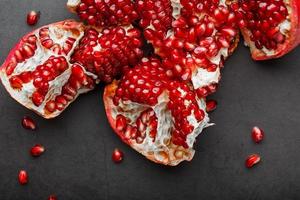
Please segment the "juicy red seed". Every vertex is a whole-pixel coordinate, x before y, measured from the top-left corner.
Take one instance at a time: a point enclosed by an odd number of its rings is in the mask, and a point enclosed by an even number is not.
[[[34,146],[33,146],[30,151],[30,153],[33,157],[37,157],[44,153],[45,149],[42,145],[38,144]]]
[[[211,112],[215,110],[217,107],[217,101],[213,100],[208,100],[206,103],[206,110],[207,112]]]
[[[32,100],[35,105],[36,106],[40,106],[43,102],[45,97],[43,95],[36,91],[36,93],[35,91],[32,95]]]
[[[40,16],[40,12],[32,11],[30,11],[27,15],[27,24],[30,25],[35,25],[38,21]]]
[[[25,170],[21,170],[19,173],[18,178],[20,184],[23,185],[27,184],[28,182],[28,175],[26,171]]]
[[[25,116],[22,120],[22,125],[25,129],[34,130],[36,129],[36,125],[34,121],[29,117]]]
[[[112,159],[115,163],[119,163],[123,160],[123,156],[124,156],[122,151],[116,148],[116,150],[115,148],[112,155]]]
[[[256,127],[253,127],[252,131],[251,136],[254,142],[259,143],[264,139],[264,131],[258,127],[254,126]]]
[[[253,155],[249,155],[246,160],[245,162],[245,166],[248,168],[251,168],[255,165],[260,162],[261,158],[260,156],[256,154],[251,154]]]
[[[57,197],[54,195],[50,195],[48,199],[49,200],[57,200]]]

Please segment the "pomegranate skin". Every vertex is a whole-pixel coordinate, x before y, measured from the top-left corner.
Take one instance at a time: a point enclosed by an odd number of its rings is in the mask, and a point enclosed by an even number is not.
[[[259,61],[279,58],[285,55],[294,49],[299,46],[300,42],[300,1],[298,0],[288,0],[289,4],[291,8],[291,14],[289,15],[291,23],[291,28],[289,32],[289,36],[283,44],[280,44],[274,53],[270,55],[267,55],[262,51],[258,49],[253,45],[250,45],[251,41],[250,36],[250,31],[245,28],[241,28],[241,32],[246,42],[250,47],[251,55],[253,59]]]

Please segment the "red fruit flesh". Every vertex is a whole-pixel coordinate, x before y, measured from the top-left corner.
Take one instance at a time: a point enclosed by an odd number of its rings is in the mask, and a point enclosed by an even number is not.
[[[32,11],[30,11],[27,15],[27,24],[32,26],[36,24],[38,21],[40,16],[40,12]]]
[[[171,0],[139,0],[137,3],[137,10],[141,17],[140,25],[144,30],[145,37],[153,46],[157,54],[162,58],[164,66],[168,73],[184,81],[192,81],[194,88],[199,90],[200,97],[204,97],[215,91],[213,90],[208,90],[208,87],[216,86],[220,78],[220,68],[223,64],[224,60],[233,52],[237,45],[239,34],[237,23],[237,18],[230,8],[230,2],[226,3],[218,0],[209,1],[205,0],[183,0],[179,1]]]
[[[43,154],[45,150],[45,149],[42,145],[38,144],[34,146],[33,146],[30,151],[30,153],[33,157],[37,157]]]
[[[124,155],[122,151],[118,149],[115,149],[112,154],[112,159],[115,163],[119,163],[122,162]]]
[[[0,69],[0,76],[3,84],[12,97],[26,107],[34,111],[45,118],[52,118],[57,116],[65,109],[81,94],[94,89],[95,85],[101,81],[106,82],[110,82],[117,76],[129,67],[135,65],[141,57],[143,53],[141,49],[142,44],[139,31],[131,26],[123,27],[115,27],[98,30],[87,27],[80,23],[71,20],[67,20],[42,27],[26,35],[22,39],[11,52]]]
[[[25,170],[21,170],[19,173],[18,178],[20,184],[23,185],[27,184],[28,182],[28,176],[26,171]]]
[[[254,165],[258,164],[260,162],[261,158],[260,156],[256,154],[251,154],[253,155],[249,155],[246,160],[245,162],[245,166],[248,168],[250,168],[254,167]]]
[[[86,22],[90,25],[101,27],[107,25],[128,25],[138,18],[138,14],[135,10],[134,3],[130,0],[100,0],[68,0],[67,7],[73,12],[77,13],[80,19]]]
[[[299,45],[300,41],[300,1],[296,0],[279,0],[275,1],[271,0],[243,0],[236,3],[232,6],[240,20],[239,25],[242,31],[242,33],[247,44],[250,48],[253,59],[258,60],[263,60],[281,57],[289,52]]]
[[[251,135],[252,138],[255,143],[260,143],[264,138],[264,131],[258,127],[253,127]]]
[[[34,130],[36,129],[36,125],[34,121],[29,117],[24,117],[22,121],[22,125],[25,129]]]
[[[106,113],[112,127],[122,140],[136,150],[151,160],[158,163],[168,165],[176,165],[185,160],[191,160],[194,154],[193,145],[197,136],[199,135],[203,128],[207,127],[209,120],[205,111],[205,101],[197,98],[196,94],[188,84],[177,81],[170,78],[159,60],[154,58],[149,59],[143,59],[135,68],[128,70],[119,82],[114,82],[105,88],[104,98]]]

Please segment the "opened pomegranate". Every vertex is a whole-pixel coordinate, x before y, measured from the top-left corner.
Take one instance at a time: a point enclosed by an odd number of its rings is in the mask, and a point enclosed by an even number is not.
[[[239,19],[240,19],[239,24],[246,43],[250,48],[252,56],[255,60],[263,60],[281,57],[292,50],[299,45],[300,41],[300,0],[240,0],[233,4],[232,7],[236,12]]]
[[[197,92],[200,97],[204,97],[215,91],[220,78],[220,68],[225,60],[236,48],[238,41],[239,32],[237,24],[237,18],[234,12],[230,8],[230,1],[210,0],[137,0],[137,10],[141,17],[140,25],[144,30],[145,37],[153,46],[156,52],[163,60],[163,66],[168,70],[167,72],[185,81],[192,81],[194,88],[198,90]]]
[[[85,21],[90,25],[96,26],[115,25],[119,24],[124,25],[128,25],[138,18],[138,14],[135,10],[134,4],[132,0],[68,0],[67,5],[71,12],[77,13],[81,20]]]
[[[112,127],[123,141],[152,161],[167,165],[176,165],[185,160],[191,160],[194,154],[193,145],[197,136],[199,135],[203,128],[207,127],[209,119],[205,110],[205,103],[203,99],[199,99],[188,84],[171,79],[167,74],[164,67],[158,59],[154,58],[144,58],[136,67],[127,71],[120,81],[116,81],[106,87],[104,94],[105,107],[107,116]]]
[[[46,118],[52,118],[57,116],[81,94],[91,90],[95,87],[95,84],[101,81],[109,82],[121,71],[137,63],[142,54],[140,48],[142,44],[140,38],[139,31],[130,26],[126,27],[117,27],[98,30],[86,27],[81,23],[70,20],[66,20],[40,28],[24,36],[21,40],[10,53],[1,68],[0,76],[3,84],[12,97],[25,106]],[[121,36],[125,40],[120,40]]]

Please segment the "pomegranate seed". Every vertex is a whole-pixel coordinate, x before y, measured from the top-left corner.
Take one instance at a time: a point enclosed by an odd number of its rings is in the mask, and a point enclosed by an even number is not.
[[[208,100],[206,103],[206,110],[207,112],[211,112],[215,110],[217,107],[217,101],[213,100]]]
[[[32,26],[36,24],[38,21],[40,16],[40,12],[32,11],[30,11],[27,15],[27,24]]]
[[[34,121],[29,117],[25,116],[24,118],[23,116],[22,125],[25,129],[32,130],[36,130],[36,125]]]
[[[48,199],[49,200],[57,200],[57,197],[54,195],[50,195]]]
[[[37,157],[44,153],[45,149],[42,145],[38,144],[34,146],[33,146],[30,151],[30,153],[33,157]]]
[[[254,126],[256,127],[253,127],[251,136],[252,136],[253,141],[257,143],[260,143],[264,138],[264,131],[258,127]]]
[[[114,149],[112,156],[112,160],[116,163],[120,163],[123,159],[123,152],[120,150],[116,148],[117,149]]]
[[[260,162],[261,158],[260,156],[256,154],[251,154],[253,155],[249,155],[246,160],[245,164],[247,168],[251,168],[255,165]]]
[[[28,176],[26,171],[25,170],[21,170],[19,173],[18,178],[20,184],[23,185],[27,184],[28,182]]]

